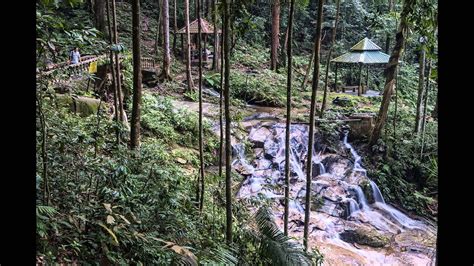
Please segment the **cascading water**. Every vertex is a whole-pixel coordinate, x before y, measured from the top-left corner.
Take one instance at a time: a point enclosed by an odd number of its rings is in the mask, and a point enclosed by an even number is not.
[[[362,159],[348,141],[348,132],[345,132],[342,144],[349,149],[354,161],[352,169],[346,171],[350,164],[348,160],[337,154],[313,153],[313,179],[311,188],[312,198],[310,225],[310,236],[317,246],[324,247],[329,246],[346,254],[353,254],[350,260],[345,260],[343,264],[381,265],[391,261],[395,264],[406,264],[405,256],[401,261],[394,255],[362,248],[355,248],[339,236],[348,229],[345,224],[387,235],[388,240],[395,234],[411,232],[409,230],[420,230],[422,223],[413,220],[401,212],[386,204],[382,195],[376,184],[368,178],[362,164]],[[263,194],[267,198],[273,199],[275,206],[273,216],[282,227],[283,210],[285,163],[285,124],[273,122],[263,125],[259,124],[250,130],[249,141],[254,144],[255,157],[250,164],[246,159],[243,145],[234,145],[234,156],[233,167],[246,178],[238,193],[238,198],[247,198]],[[308,138],[308,125],[292,125],[290,129],[290,192],[289,208],[291,224],[289,228],[290,235],[301,237],[304,217],[304,204],[306,193],[306,165]],[[363,180],[368,181],[375,203],[369,204],[362,189],[359,185]],[[339,156],[337,162],[327,167],[325,157]],[[336,254],[332,264],[338,264],[342,258],[335,250]],[[325,254],[325,259],[331,260],[331,254]],[[320,146],[313,150],[321,150]],[[348,177],[346,172],[351,173]]]
[[[383,196],[382,196],[380,191],[377,185],[371,180],[370,179],[370,184],[372,189],[375,202],[380,202],[384,204],[385,204],[385,202]]]

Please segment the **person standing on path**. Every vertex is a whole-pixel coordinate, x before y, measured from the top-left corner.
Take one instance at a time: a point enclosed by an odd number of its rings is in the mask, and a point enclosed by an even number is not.
[[[79,49],[78,47],[75,47],[73,51],[71,51],[70,56],[70,63],[73,64],[78,64],[80,60],[81,54],[80,56]]]

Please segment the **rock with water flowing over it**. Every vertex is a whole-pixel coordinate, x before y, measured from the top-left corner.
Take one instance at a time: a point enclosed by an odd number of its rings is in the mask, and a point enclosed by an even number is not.
[[[252,129],[250,134],[249,135],[248,140],[253,143],[254,147],[257,148],[263,148],[264,146],[265,141],[271,133],[270,130],[265,127],[261,127],[257,129]]]

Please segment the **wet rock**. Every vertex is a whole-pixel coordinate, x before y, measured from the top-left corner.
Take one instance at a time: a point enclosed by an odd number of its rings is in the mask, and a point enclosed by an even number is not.
[[[279,149],[278,144],[272,141],[267,140],[266,142],[265,140],[264,149],[265,155],[264,157],[269,160],[273,160],[277,156],[278,150]]]
[[[254,161],[255,168],[259,170],[267,169],[271,169],[272,167],[272,163],[271,161],[264,158],[260,158],[260,159]]]
[[[335,156],[329,156],[323,159],[321,162],[324,166],[327,172],[329,172],[332,168],[333,165],[338,162],[342,158],[338,155],[333,155]]]
[[[254,148],[263,148],[264,146],[265,141],[271,133],[270,130],[265,127],[261,127],[257,129],[252,129],[250,134],[248,138],[250,142],[252,142],[254,146]]]
[[[312,165],[312,177],[314,178],[324,173],[323,170],[323,168],[323,167],[325,167],[320,165],[322,164],[313,162]]]
[[[344,241],[350,243],[355,243],[359,244],[378,248],[379,247],[384,247],[390,243],[390,238],[379,233],[375,230],[369,228],[361,227],[356,228],[350,228],[346,230],[340,234],[340,238]]]

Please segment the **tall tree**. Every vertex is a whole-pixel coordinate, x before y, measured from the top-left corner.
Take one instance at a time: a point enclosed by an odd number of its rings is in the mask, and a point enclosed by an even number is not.
[[[212,0],[213,17],[214,33],[214,54],[213,58],[212,69],[216,71],[218,70],[220,66],[219,65],[219,39],[217,23],[217,0]]]
[[[230,33],[229,15],[229,0],[224,0],[224,60],[225,64],[224,73],[224,82],[225,116],[225,155],[226,177],[226,239],[227,243],[232,243],[232,193],[231,162],[231,133],[230,126],[231,128],[230,105],[230,39],[231,31]]]
[[[314,127],[315,121],[316,101],[316,97],[319,81],[320,57],[321,35],[321,27],[323,19],[323,8],[324,0],[319,0],[318,5],[317,21],[315,41],[315,54],[314,69],[312,83],[312,89],[311,104],[309,124],[309,135],[307,161],[306,174],[307,172],[306,181],[306,190],[305,211],[304,234],[304,245],[306,252],[308,249],[308,244],[309,226],[311,203],[311,192],[312,170],[312,156],[314,145]]]
[[[326,62],[326,66],[325,81],[323,99],[321,107],[320,117],[322,118],[324,114],[324,111],[326,107],[327,94],[328,86],[328,80],[329,76],[330,64],[331,57],[334,47],[336,38],[337,28],[339,18],[340,4],[340,0],[336,0],[336,15],[334,27],[332,33],[332,37],[329,51],[327,57]]]
[[[220,90],[219,109],[220,129],[219,162],[219,177],[222,177],[222,166],[223,146],[223,139],[224,141],[223,133],[224,135],[223,128],[223,112],[222,107],[223,103],[224,79],[224,60],[223,49],[220,49],[220,56],[221,60],[220,67]],[[222,36],[221,41],[221,47],[223,48],[224,41],[223,36],[225,30],[224,28],[224,24],[222,23],[221,28],[222,28],[221,32]],[[223,12],[221,16],[222,22],[223,22],[225,18]]]
[[[273,0],[272,11],[272,20],[271,41],[271,51],[270,70],[277,70],[278,65],[278,51],[279,45],[280,23],[280,0]]]
[[[425,66],[425,51],[423,45],[421,45],[421,48],[419,56],[419,77],[418,92],[416,110],[415,124],[414,133],[417,134],[421,132],[421,127],[422,121],[421,123],[423,111],[424,86],[424,82],[425,82],[424,78]]]
[[[139,148],[140,144],[140,117],[142,86],[141,60],[140,43],[140,0],[133,0],[132,5],[132,13],[133,57],[133,94],[132,113],[131,124],[130,147],[131,149],[135,149]]]
[[[124,111],[123,102],[122,88],[121,83],[120,60],[118,51],[116,51],[114,55],[116,80],[117,93],[118,97],[118,102],[120,117],[120,121],[124,122],[126,125],[128,124],[126,114]],[[116,7],[115,0],[112,0],[112,4],[111,8],[112,12],[113,32],[114,43],[117,47],[118,43],[118,35],[116,17]]]
[[[176,52],[177,33],[178,29],[177,24],[177,2],[178,1],[174,0],[173,7],[174,14],[173,17],[174,22],[173,25],[173,51]]]
[[[291,0],[290,5],[289,17],[288,28],[288,39],[289,41],[287,45],[288,68],[287,79],[287,108],[286,127],[285,150],[285,193],[284,226],[284,233],[287,237],[288,233],[289,202],[290,172],[290,135],[291,113],[291,97],[292,75],[292,32],[293,22],[294,4],[295,0]]]
[[[427,72],[425,90],[426,91],[424,99],[423,108],[423,115],[421,123],[421,139],[422,141],[421,146],[420,159],[422,159],[423,155],[424,141],[424,137],[426,126],[427,121],[426,120],[427,109],[427,105],[429,93],[430,78],[431,72],[431,58],[428,58],[427,68]]]
[[[105,11],[106,7],[105,5],[107,0],[95,0],[94,3],[94,22],[95,26],[97,29],[105,34],[107,34],[106,30],[105,15]]]
[[[163,66],[162,71],[160,75],[160,79],[165,80],[171,80],[170,69],[170,56],[169,35],[169,0],[161,0],[163,1],[162,12],[163,31],[164,35],[163,50]]]
[[[388,33],[386,34],[385,47],[385,53],[389,54],[390,40],[390,35],[392,34]],[[388,0],[388,5],[389,13],[392,12],[393,0]]]
[[[198,38],[199,60],[199,80],[198,78],[199,86],[199,147],[200,169],[200,179],[201,189],[199,209],[202,213],[204,198],[205,180],[204,169],[203,145],[203,125],[202,118],[203,120],[202,97],[202,48],[201,50],[202,39],[201,32],[202,34],[201,12],[201,8],[200,1],[198,1]]]
[[[186,42],[186,76],[187,80],[188,88],[189,91],[194,90],[194,86],[191,71],[191,42],[189,24],[189,0],[185,0],[185,22]]]
[[[380,137],[387,118],[389,105],[393,90],[395,79],[395,74],[398,64],[399,59],[402,54],[405,41],[405,37],[407,33],[409,26],[408,18],[413,11],[414,5],[416,4],[416,0],[405,0],[403,3],[403,9],[401,14],[401,18],[398,31],[396,35],[395,45],[393,49],[392,53],[385,69],[385,73],[386,79],[385,83],[383,96],[381,105],[379,111],[375,126],[372,132],[369,143],[370,145],[374,145]]]
[[[119,110],[118,103],[117,86],[115,70],[114,63],[113,51],[110,51],[109,55],[109,59],[111,68],[113,93],[114,101],[114,105],[115,121],[118,126],[119,120]],[[112,23],[110,17],[110,4],[108,0],[106,0],[107,23],[108,27],[108,32],[110,45],[114,44],[113,43]],[[120,142],[120,134],[119,127],[115,127],[116,136],[116,140],[117,146]]]

